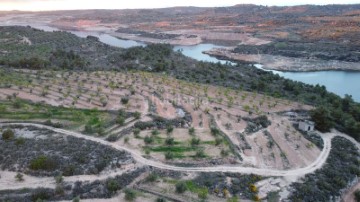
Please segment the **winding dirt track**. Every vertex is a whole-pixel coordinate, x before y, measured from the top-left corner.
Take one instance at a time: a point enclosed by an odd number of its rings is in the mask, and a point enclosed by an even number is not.
[[[32,126],[49,130],[66,135],[84,139],[106,145],[118,150],[123,150],[129,152],[137,163],[144,165],[151,166],[156,168],[176,171],[191,172],[225,172],[249,174],[254,174],[264,176],[268,176],[299,177],[309,173],[311,173],[323,166],[327,159],[331,150],[331,140],[336,136],[340,136],[346,138],[355,144],[360,151],[360,144],[350,137],[333,130],[331,133],[321,134],[321,136],[324,141],[324,147],[317,159],[312,163],[306,167],[290,170],[283,170],[269,169],[235,166],[195,167],[182,167],[165,164],[157,161],[146,159],[139,153],[114,143],[108,142],[104,140],[89,136],[83,134],[62,129],[55,128],[39,124],[29,123],[0,123],[0,126],[20,125],[23,126]],[[7,189],[16,189],[28,187],[33,187],[37,185],[44,187],[51,187],[55,186],[53,180],[37,178],[37,180],[29,180],[35,182],[31,184],[27,183],[14,184],[5,179],[4,180],[0,178],[0,190]],[[103,178],[106,176],[95,176],[88,180],[92,181],[98,178]]]

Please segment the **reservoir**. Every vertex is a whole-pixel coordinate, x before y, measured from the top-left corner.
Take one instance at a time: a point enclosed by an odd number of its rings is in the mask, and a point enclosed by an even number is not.
[[[360,72],[342,71],[327,71],[305,72],[289,72],[271,71],[285,78],[310,84],[314,85],[318,84],[320,85],[324,85],[328,91],[332,92],[342,97],[346,94],[352,95],[352,96],[355,101],[360,102]],[[184,55],[200,61],[213,62],[219,62],[223,64],[230,61],[224,60],[220,60],[216,58],[203,53],[205,51],[207,51],[213,48],[221,48],[221,46],[210,44],[200,44],[192,46],[175,46],[174,49],[176,51],[181,51]],[[105,33],[96,32],[80,31],[72,31],[70,32],[80,37],[86,37],[90,35],[98,37],[100,41],[106,44],[118,47],[124,48],[128,48],[136,46],[146,46],[146,44],[144,43],[131,40],[125,40],[117,38]],[[35,28],[41,29],[45,31],[57,31],[58,29],[47,26],[32,26]],[[260,65],[254,65],[258,68],[262,69]]]

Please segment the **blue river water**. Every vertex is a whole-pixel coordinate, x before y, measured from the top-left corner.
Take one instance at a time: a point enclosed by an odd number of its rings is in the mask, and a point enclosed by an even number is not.
[[[360,72],[342,71],[328,71],[306,72],[288,72],[272,71],[273,73],[278,74],[283,77],[293,80],[303,82],[309,84],[315,85],[317,84],[325,86],[327,90],[336,94],[343,97],[346,94],[351,95],[355,101],[360,102]],[[230,61],[220,60],[216,58],[203,53],[205,51],[209,50],[213,48],[218,48],[222,47],[211,44],[198,44],[200,45],[188,46],[175,46],[174,49],[176,51],[181,51],[184,55],[195,59],[200,61],[215,62],[215,63],[219,62],[223,64]],[[131,40],[125,40],[117,38],[105,33],[92,32],[84,31],[70,31],[80,37],[85,37],[89,35],[98,37],[101,42],[117,47],[128,48],[136,46],[146,46],[146,44],[144,43]],[[33,27],[47,31],[55,31],[58,29],[47,26],[33,26]],[[258,68],[262,69],[260,65],[254,65]]]

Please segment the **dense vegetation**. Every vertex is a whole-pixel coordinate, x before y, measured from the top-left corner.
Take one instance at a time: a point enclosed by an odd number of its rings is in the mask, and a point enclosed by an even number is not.
[[[135,179],[145,172],[145,169],[137,169],[119,176],[112,177],[104,180],[98,180],[91,182],[84,182],[78,181],[74,183],[74,185],[67,183],[58,183],[56,189],[50,189],[40,188],[30,189],[10,190],[0,191],[0,201],[22,201],[26,202],[43,201],[52,201],[67,200],[80,201],[80,199],[110,198],[116,195],[118,191],[124,189],[128,185]],[[135,199],[136,195],[134,191],[130,189],[125,189],[125,199]]]
[[[1,33],[0,38],[5,39],[6,43],[2,43],[0,48],[8,53],[0,53],[0,60],[7,66],[12,66],[7,60],[14,62],[19,62],[20,60],[32,58],[32,52],[39,56],[41,60],[45,60],[50,63],[47,67],[77,69],[81,69],[82,64],[86,65],[82,68],[93,69],[103,69],[149,71],[156,73],[162,73],[185,81],[203,83],[228,87],[238,90],[245,90],[258,92],[275,97],[278,97],[298,101],[318,107],[313,113],[313,118],[317,125],[317,128],[322,131],[327,131],[333,126],[339,130],[348,133],[358,140],[360,140],[360,105],[352,100],[350,96],[343,98],[328,92],[324,86],[315,86],[285,79],[272,73],[256,69],[247,64],[238,64],[234,66],[228,64],[224,65],[220,64],[195,61],[182,55],[180,51],[174,52],[171,46],[165,44],[149,45],[146,47],[135,47],[127,49],[122,49],[108,46],[92,39],[81,39],[72,34],[61,32],[50,33],[22,27],[0,27]],[[25,36],[32,42],[32,46],[23,43],[19,43],[22,39],[18,37],[13,38],[10,36]],[[69,67],[60,65],[66,63],[70,65],[76,65]],[[16,47],[19,54],[14,54]],[[86,62],[77,61],[81,59]]]
[[[287,41],[285,40],[262,45],[258,46],[244,45],[239,45],[233,52],[244,54],[264,54],[279,55],[288,57],[315,58],[325,60],[335,60],[351,62],[360,62],[360,56],[356,51],[360,48],[356,46],[349,46],[348,44],[330,43],[329,42],[325,43],[321,42],[315,43],[304,42],[298,41]]]
[[[304,177],[303,182],[297,182],[292,184],[293,191],[290,197],[289,196],[290,201],[303,201],[307,202],[318,201],[332,201],[341,195],[341,190],[345,189],[355,178],[360,176],[360,155],[356,147],[349,141],[341,137],[337,137],[332,140],[332,149],[324,167],[312,174],[308,174]]]
[[[24,172],[30,175],[41,176],[55,176],[59,173],[63,173],[64,176],[80,175],[85,174],[98,174],[106,168],[118,167],[122,163],[131,159],[130,155],[124,151],[120,151],[89,141],[73,137],[63,137],[48,130],[29,127],[13,126],[17,131],[15,137],[9,140],[0,140],[0,168],[16,172]],[[10,128],[0,128],[6,132]]]

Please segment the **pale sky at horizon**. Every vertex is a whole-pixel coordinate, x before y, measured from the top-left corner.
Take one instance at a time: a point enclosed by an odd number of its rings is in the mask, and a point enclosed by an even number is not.
[[[90,9],[111,9],[144,8],[159,8],[179,6],[194,6],[205,7],[226,6],[230,6],[238,4],[248,4],[269,5],[286,6],[293,5],[312,4],[322,5],[329,4],[352,4],[359,3],[359,0],[297,0],[293,1],[275,0],[270,1],[260,0],[186,0],[179,1],[159,0],[152,0],[150,1],[138,0],[125,1],[117,0],[46,0],[0,0],[0,10],[4,11],[7,10],[20,10],[33,11],[56,10]]]

